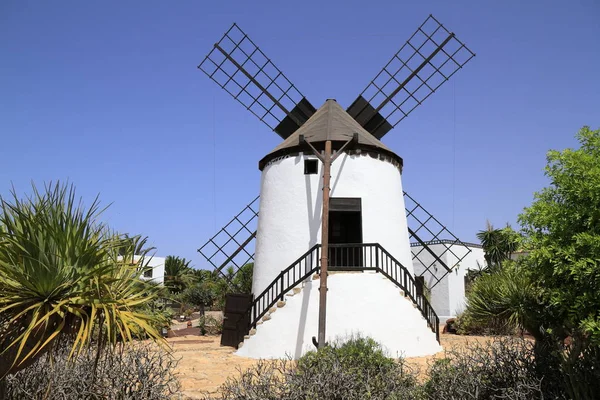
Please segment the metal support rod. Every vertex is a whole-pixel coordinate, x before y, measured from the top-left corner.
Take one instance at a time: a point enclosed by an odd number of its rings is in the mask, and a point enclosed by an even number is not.
[[[329,139],[325,144],[323,184],[322,229],[321,252],[321,261],[320,280],[319,293],[320,297],[319,306],[318,335],[318,348],[325,347],[326,323],[327,282],[328,268],[328,259],[329,237],[328,233],[329,219],[330,176],[331,162],[332,143]]]
[[[214,46],[217,49],[232,63],[253,83],[276,105],[299,126],[303,124],[292,114],[273,96],[269,92],[250,74],[232,57],[216,43]]]

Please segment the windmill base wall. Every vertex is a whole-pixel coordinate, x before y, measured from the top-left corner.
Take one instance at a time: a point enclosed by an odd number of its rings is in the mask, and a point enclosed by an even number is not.
[[[418,309],[414,307],[412,302],[401,294],[400,289],[380,274],[373,272],[362,273],[332,273],[328,279],[327,314],[327,342],[331,343],[356,334],[371,337],[381,344],[389,356],[396,357],[400,356],[409,357],[422,356],[434,354],[442,350],[430,328]],[[257,326],[256,333],[245,340],[243,345],[235,354],[252,358],[283,358],[289,355],[296,359],[308,351],[315,349],[311,339],[318,334],[319,280],[308,280],[297,295],[286,297],[286,304],[271,314],[270,319]]]

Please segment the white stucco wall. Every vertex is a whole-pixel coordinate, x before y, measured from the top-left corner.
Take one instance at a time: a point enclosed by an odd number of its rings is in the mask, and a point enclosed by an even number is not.
[[[405,298],[394,284],[380,274],[372,272],[363,273],[332,273],[328,280],[328,287],[326,341],[330,342],[356,333],[371,337],[381,344],[390,356],[397,357],[401,355],[408,357],[430,355],[442,350],[425,320],[409,299]],[[313,350],[312,337],[317,336],[318,328],[319,281],[309,279],[300,293],[292,297],[286,297],[286,305],[271,314],[271,319],[258,326],[256,334],[245,340],[243,346],[235,353],[241,356],[255,358],[282,358],[289,355],[296,359],[309,350]]]
[[[150,280],[157,283],[164,283],[165,267],[165,257],[149,256],[144,257],[144,263],[153,268],[151,278],[145,278],[143,275],[141,278],[146,280]],[[136,262],[140,259],[140,256],[135,256],[134,258]]]
[[[452,277],[450,283],[450,296],[449,300],[452,317],[456,316],[463,312],[466,304],[464,279],[468,270],[479,270],[485,266],[484,250],[479,247],[468,247],[471,251],[459,264],[459,265]],[[453,246],[452,249],[458,256],[462,256],[467,250],[461,246]]]
[[[464,278],[467,271],[471,269],[477,269],[485,264],[483,249],[476,247],[468,247],[451,245],[451,249],[457,257],[453,256],[451,252],[444,253],[445,248],[444,244],[428,245],[449,267],[456,265],[452,272],[448,274],[438,283],[431,290],[431,302],[432,306],[438,315],[442,323],[449,318],[455,317],[464,310],[465,302],[465,293]],[[427,286],[431,288],[435,284],[436,280],[433,275],[429,274],[421,263],[415,260],[414,263],[415,276],[423,275]],[[446,273],[444,266],[436,265],[430,269],[438,279]],[[428,265],[434,261],[434,257],[427,252],[423,252],[419,255],[419,259]],[[457,265],[458,258],[462,257],[469,249],[472,251]],[[422,247],[418,246],[412,249],[417,251]]]
[[[322,166],[320,162],[318,174],[304,175],[304,160],[316,158],[312,156],[298,155],[276,161],[266,166],[262,172],[259,214],[256,244],[253,292],[258,295],[269,285],[276,276],[310,248],[321,241],[322,185]],[[331,197],[358,197],[362,199],[362,226],[364,243],[379,243],[412,273],[412,266],[400,170],[390,163],[364,155],[351,155],[343,154],[333,163],[331,171]]]

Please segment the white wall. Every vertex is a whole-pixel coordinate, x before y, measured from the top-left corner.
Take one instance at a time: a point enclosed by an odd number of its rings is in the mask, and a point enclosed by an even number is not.
[[[430,355],[442,350],[425,320],[409,299],[400,294],[400,290],[390,281],[381,275],[373,272],[363,273],[336,273],[329,276],[328,283],[326,341],[331,342],[338,338],[344,338],[356,333],[371,337],[381,344],[390,356],[397,357],[401,355],[408,357]],[[286,305],[271,314],[271,319],[258,326],[256,334],[245,340],[243,346],[235,353],[241,356],[255,358],[283,358],[289,355],[297,359],[308,350],[313,350],[312,337],[318,334],[319,281],[309,279],[300,293],[292,297],[287,297]]]
[[[449,279],[446,277],[442,279],[436,284],[437,280],[441,278],[446,272],[445,268],[438,262],[436,262],[434,256],[430,254],[427,250],[423,250],[418,255],[418,259],[424,263],[422,264],[415,259],[412,263],[416,276],[424,276],[426,286],[431,289],[431,297],[430,302],[436,313],[440,318],[440,322],[444,322],[443,318],[451,314],[449,300]],[[444,249],[443,245],[428,245],[428,247],[448,265],[445,255],[441,255]],[[431,273],[425,270],[424,264],[428,266],[435,262],[435,264],[430,269]],[[411,249],[415,252],[419,252],[422,248],[420,245]]]
[[[469,247],[470,251],[467,255],[460,263],[456,273],[454,273],[450,283],[450,296],[449,300],[451,312],[451,316],[454,317],[463,312],[466,304],[464,279],[468,270],[478,270],[485,266],[485,261],[483,249],[479,247]],[[462,246],[453,246],[452,249],[458,256],[462,256],[466,252],[466,248]]]
[[[157,283],[164,283],[165,267],[165,257],[149,256],[144,257],[144,263],[151,267],[152,267],[152,278],[145,278],[143,275],[141,279],[150,280]],[[134,258],[136,262],[140,260],[140,256],[135,256]]]
[[[304,159],[315,159],[314,156],[296,155],[276,161],[266,166],[262,173],[253,288],[255,295],[261,293],[281,271],[287,267],[310,248],[321,241],[322,187],[322,164],[319,162],[319,173],[312,175],[304,175]],[[332,164],[331,197],[358,197],[362,199],[362,226],[364,243],[379,243],[412,273],[412,267],[400,170],[390,163],[373,158],[367,155],[351,155],[343,154]]]
[[[460,257],[461,257],[470,249],[471,251],[457,266],[438,283],[431,289],[431,302],[432,306],[440,318],[440,322],[445,322],[447,318],[455,317],[464,310],[465,302],[465,295],[464,278],[468,270],[473,269],[479,269],[479,266],[483,266],[485,261],[483,250],[477,247],[468,247],[454,245],[450,245],[452,251],[457,257],[453,256],[451,252],[447,251],[444,255],[445,244],[434,244],[429,246],[447,266],[451,267],[455,265]],[[424,266],[415,260],[414,265],[415,275],[423,275],[427,286],[431,288],[446,272],[445,268],[437,263],[437,272],[434,266],[430,270],[434,273],[436,278],[432,275],[426,272]],[[418,255],[420,259],[427,265],[434,261],[434,257],[425,251]],[[422,247],[416,246],[412,251],[418,251]]]

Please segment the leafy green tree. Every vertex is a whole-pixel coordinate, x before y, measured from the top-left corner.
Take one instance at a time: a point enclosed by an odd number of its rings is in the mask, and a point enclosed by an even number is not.
[[[193,269],[189,267],[190,261],[188,261],[184,258],[173,256],[167,256],[165,260],[165,267],[164,284],[171,293],[178,294],[182,292],[194,282],[194,273]]]
[[[535,194],[533,205],[524,210],[519,219],[527,238],[527,246],[531,249],[527,262],[527,271],[532,281],[536,283],[541,299],[545,305],[546,320],[544,330],[559,340],[569,335],[576,341],[600,344],[600,131],[584,127],[576,134],[580,144],[580,149],[567,149],[563,151],[550,151],[547,155],[546,175],[550,180],[550,186]]]
[[[199,307],[201,317],[205,315],[205,307],[212,305],[215,299],[215,295],[212,287],[206,283],[204,284],[199,284],[188,288],[183,291],[181,297],[183,302]]]
[[[142,334],[161,340],[153,317],[140,309],[155,299],[159,289],[139,279],[145,264],[146,251],[141,251],[138,262],[132,263],[134,249],[140,250],[145,242],[142,238],[130,239],[112,232],[98,220],[101,211],[97,197],[88,208],[75,198],[75,188],[56,183],[48,185],[42,193],[34,186],[32,195],[22,201],[13,190],[11,198],[0,198],[0,378],[24,368],[61,340],[71,344],[71,355],[76,354],[95,338],[100,351],[104,344],[113,344],[122,340],[132,340],[135,335]]]

